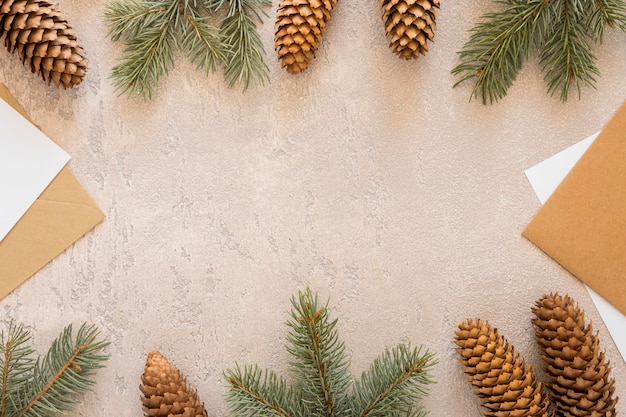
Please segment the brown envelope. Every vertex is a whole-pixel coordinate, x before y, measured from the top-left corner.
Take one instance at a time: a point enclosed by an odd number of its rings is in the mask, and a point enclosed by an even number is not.
[[[523,235],[626,315],[626,103],[624,103],[586,152],[524,230]]]
[[[104,215],[67,167],[65,166],[13,228],[0,243],[0,298],[4,297],[53,259],[97,224],[103,220]],[[4,85],[0,84],[0,97],[21,113],[24,117],[28,118],[23,109],[11,95]]]

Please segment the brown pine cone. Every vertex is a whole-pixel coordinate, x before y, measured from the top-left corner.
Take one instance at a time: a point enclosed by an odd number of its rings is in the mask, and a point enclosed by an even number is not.
[[[17,52],[22,62],[29,67],[32,72],[40,74],[45,81],[52,82],[58,87],[70,88],[80,83],[85,75],[87,67],[87,61],[84,55],[84,50],[78,45],[75,33],[61,13],[53,4],[45,0],[0,0],[0,37],[5,36],[4,44],[11,53]]]
[[[418,58],[420,54],[425,54],[428,50],[427,42],[434,39],[436,13],[435,9],[440,7],[439,0],[381,0],[381,8],[383,11],[383,17],[387,37],[391,37],[390,47],[399,57],[407,60]]]
[[[544,393],[543,384],[539,382],[531,366],[526,367],[524,362],[511,344],[499,334],[497,329],[479,319],[475,320],[470,319],[459,324],[454,342],[459,347],[455,350],[461,355],[460,362],[464,367],[464,371],[481,401],[487,417],[525,417],[530,416],[553,417],[547,395]]]
[[[207,417],[207,413],[195,390],[191,390],[187,385],[186,380],[179,370],[172,366],[165,357],[155,351],[148,354],[140,389],[142,393],[141,399],[145,416],[150,417]]]
[[[322,38],[322,34],[337,0],[282,0],[278,7],[275,29],[275,48],[281,61],[281,67],[285,68],[289,73],[298,73],[306,69],[314,57]]]
[[[549,294],[537,301],[532,311],[536,317],[532,320],[536,330],[536,338],[546,364],[545,371],[550,381],[547,385],[551,392],[551,399],[563,416],[568,417],[590,416],[595,417],[612,417],[616,415],[615,408],[618,399],[614,397],[614,379],[610,378],[610,364],[605,359],[605,353],[600,351],[598,335],[593,333],[592,323],[585,325],[584,313],[567,294],[563,298],[557,294]]]

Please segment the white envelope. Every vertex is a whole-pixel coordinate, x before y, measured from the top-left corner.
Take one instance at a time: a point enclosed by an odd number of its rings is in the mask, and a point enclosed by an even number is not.
[[[4,238],[43,191],[67,163],[71,157],[48,138],[39,130],[8,104],[0,99],[0,242]]]

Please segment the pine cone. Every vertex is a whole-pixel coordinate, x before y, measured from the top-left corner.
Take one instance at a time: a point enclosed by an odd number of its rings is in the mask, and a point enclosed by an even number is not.
[[[206,411],[195,390],[191,390],[187,385],[186,380],[179,370],[172,366],[164,356],[155,351],[148,354],[144,372],[141,378],[143,384],[139,387],[143,395],[141,399],[146,417],[207,417]]]
[[[532,320],[536,330],[536,338],[539,346],[543,353],[542,357],[546,363],[545,370],[550,381],[547,385],[551,392],[552,401],[565,417],[581,416],[604,417],[612,417],[616,415],[615,406],[618,400],[614,396],[614,379],[610,378],[610,364],[605,359],[605,353],[599,350],[599,338],[593,334],[592,323],[585,325],[584,313],[567,294],[563,298],[557,294],[543,295],[532,310],[536,317]]]
[[[306,69],[313,58],[322,39],[322,33],[331,16],[336,0],[282,0],[277,11],[275,38],[275,46],[282,66],[290,73],[298,73]]]
[[[84,56],[84,50],[78,45],[75,33],[61,13],[55,9],[53,4],[44,0],[0,0],[0,38],[6,35],[4,43],[8,50],[13,53],[17,50],[20,59],[34,73],[39,73],[47,83],[54,82],[57,87],[71,88],[81,82],[86,72],[87,62]]]
[[[434,37],[436,13],[434,7],[440,8],[439,0],[381,0],[381,7],[383,11],[383,17],[387,37],[391,37],[390,47],[399,57],[407,60],[418,58],[420,54],[425,54],[428,50],[427,41],[432,41]]]
[[[486,410],[485,415],[489,417],[518,417],[535,416],[550,417],[554,415],[550,408],[549,400],[543,389],[543,384],[539,382],[531,366],[526,367],[524,362],[511,344],[499,334],[497,329],[479,319],[460,323],[454,341],[458,347],[456,351],[461,355],[460,361],[468,378]]]

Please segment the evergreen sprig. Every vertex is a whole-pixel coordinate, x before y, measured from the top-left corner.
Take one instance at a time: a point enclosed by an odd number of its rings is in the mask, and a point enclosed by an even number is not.
[[[294,381],[290,384],[271,370],[263,370],[256,366],[236,367],[225,372],[225,377],[230,386],[226,399],[230,412],[237,417],[257,416],[290,417],[371,417],[398,416],[421,417],[428,412],[417,402],[428,394],[427,386],[434,383],[430,371],[436,362],[434,353],[405,344],[400,344],[380,355],[358,382],[351,376],[344,343],[340,340],[336,329],[337,319],[331,320],[328,313],[328,303],[320,304],[317,294],[308,289],[291,300],[292,305],[291,318],[287,321],[290,331],[287,337],[287,350],[294,358],[289,362],[294,374]]]
[[[91,377],[94,370],[103,367],[103,362],[109,358],[100,352],[109,342],[96,340],[100,332],[93,326],[82,325],[74,339],[71,325],[66,327],[61,334],[52,344],[44,358],[33,358],[35,352],[28,344],[31,335],[23,326],[11,324],[6,336],[2,332],[0,351],[0,377],[2,381],[2,388],[0,392],[0,417],[39,417],[56,415],[73,409],[78,403],[78,396],[90,390],[94,383]]]
[[[580,99],[581,86],[595,86],[595,77],[600,75],[593,52],[593,44],[602,42],[606,27],[626,31],[626,2],[622,0],[494,0],[500,7],[500,11],[484,14],[472,29],[470,38],[458,53],[461,61],[451,72],[459,78],[454,87],[468,80],[476,80],[470,98],[480,98],[484,104],[491,104],[504,97],[515,79],[523,63],[533,49],[538,49],[547,90],[550,95],[559,94],[561,100],[565,102],[572,86],[577,92]]]
[[[255,83],[263,84],[268,78],[268,69],[264,60],[264,49],[256,27],[265,13],[263,7],[270,5],[269,0],[113,0],[105,6],[104,20],[110,28],[107,35],[114,41],[126,39],[126,51],[120,62],[112,69],[111,76],[114,85],[119,93],[138,94],[150,99],[161,75],[166,75],[174,65],[174,49],[181,49],[190,60],[206,73],[215,72],[220,65],[224,66],[226,81],[231,88],[239,84],[244,91]],[[223,16],[218,27],[212,23],[219,23],[219,16]]]

